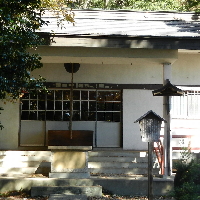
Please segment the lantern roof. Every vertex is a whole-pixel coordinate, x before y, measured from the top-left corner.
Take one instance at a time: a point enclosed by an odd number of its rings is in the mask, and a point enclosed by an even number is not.
[[[182,90],[171,84],[171,83],[168,79],[168,82],[162,87],[156,90],[152,91],[154,97],[155,96],[182,96],[184,92]]]
[[[135,121],[134,123],[139,122],[143,119],[157,119],[159,121],[164,121],[166,124],[167,121],[163,118],[161,117],[153,111],[151,110],[149,110],[149,111]]]

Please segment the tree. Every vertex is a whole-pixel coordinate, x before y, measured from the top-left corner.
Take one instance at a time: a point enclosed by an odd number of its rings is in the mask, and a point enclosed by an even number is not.
[[[186,148],[185,150],[184,148],[180,159],[174,163],[174,167],[176,170],[176,174],[174,180],[174,196],[176,200],[195,200],[200,199],[200,170],[199,172],[200,164],[199,159],[195,158],[193,154],[192,156],[191,150]]]
[[[0,98],[3,99],[7,98],[11,99],[18,99],[23,91],[29,92],[30,90],[43,87],[44,77],[35,78],[31,77],[31,71],[42,67],[41,58],[38,54],[30,54],[28,51],[29,48],[34,48],[39,45],[43,44],[44,40],[38,35],[37,30],[42,26],[47,23],[42,19],[42,15],[46,10],[53,11],[56,15],[58,19],[58,25],[60,25],[63,20],[67,20],[73,22],[73,14],[67,11],[66,7],[65,0],[42,0],[44,1],[36,0],[0,0]]]
[[[65,20],[73,22],[73,13],[69,12],[66,8],[66,1],[64,0],[0,0],[0,99],[6,99],[12,101],[19,98],[24,91],[29,92],[34,89],[41,88],[45,88],[43,84],[45,79],[43,77],[35,78],[31,76],[31,71],[42,67],[41,58],[38,54],[30,54],[28,51],[29,48],[34,48],[44,43],[44,40],[38,35],[37,30],[42,26],[47,23],[42,18],[42,14],[44,14],[46,10],[54,12],[56,14],[58,21],[58,25],[62,25],[62,21]],[[4,128],[3,127],[0,122],[0,129]]]
[[[194,11],[199,12],[200,10],[200,4],[199,0],[185,0],[185,10],[188,11]]]
[[[170,11],[168,10],[183,11],[196,11],[196,12],[200,11],[200,4],[199,0],[113,0],[115,1],[109,0],[83,0],[81,1],[73,1],[72,6],[72,7],[77,8],[88,8],[117,9],[128,9],[148,11],[165,10]]]
[[[14,99],[18,99],[23,90],[28,90],[32,88],[37,86],[41,86],[42,78],[36,79],[31,78],[30,72],[38,68],[42,67],[40,60],[41,58],[36,54],[30,55],[27,51],[28,48],[32,48],[37,45],[42,43],[39,38],[35,31],[42,25],[45,23],[41,18],[39,13],[35,10],[39,9],[39,1],[35,0],[36,1],[16,0],[18,1],[6,0],[1,0],[0,7],[0,98],[4,99],[9,96],[9,97]]]

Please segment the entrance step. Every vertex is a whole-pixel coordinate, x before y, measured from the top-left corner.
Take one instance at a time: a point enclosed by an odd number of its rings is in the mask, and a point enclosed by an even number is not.
[[[0,176],[5,176],[10,177],[8,176],[23,174],[27,175],[36,174],[41,174],[45,176],[49,174],[51,166],[51,152],[49,151],[0,151]]]
[[[49,151],[15,151],[9,150],[11,151],[0,151],[0,156],[14,156],[12,157],[19,156],[37,156],[41,157],[44,156],[49,156],[47,157],[51,156],[51,152]]]
[[[136,151],[114,150],[100,150],[96,149],[88,153],[89,154],[88,165],[91,175],[105,175],[109,176],[116,175],[142,175],[146,176],[148,173],[148,155],[146,151]],[[160,170],[160,167],[155,155],[153,157],[153,171],[154,175],[158,175]]]
[[[110,156],[111,157],[127,157],[125,158],[129,157],[134,158],[134,157],[139,158],[146,157],[147,159],[148,155],[147,151],[140,151],[124,150],[115,150],[117,149],[112,150],[112,148],[108,149],[106,148],[105,150],[102,148],[98,150],[98,148],[94,148],[93,151],[89,152],[89,155],[95,157],[95,156],[102,157],[106,156],[106,157]]]
[[[148,172],[148,168],[141,168],[125,169],[107,168],[99,168],[95,169],[94,168],[90,169],[91,176],[113,176],[111,175],[116,176],[114,175],[119,176],[132,176],[136,175],[139,176],[137,175],[147,176]],[[161,169],[153,169],[153,174],[155,175],[159,175],[159,170]]]
[[[54,195],[50,195],[48,199],[49,200],[87,200],[87,196],[85,195],[72,195],[58,194],[52,194]]]
[[[90,197],[101,197],[102,195],[102,187],[100,186],[35,186],[31,188],[31,195],[32,197],[41,196],[46,196],[62,194],[63,195],[84,195]]]
[[[94,148],[92,151],[88,152],[88,162],[89,172],[93,175],[110,175],[142,175],[146,176],[148,171],[148,155],[146,151],[131,151],[112,149],[103,149]],[[44,176],[48,176],[51,171],[51,151],[0,151],[0,177],[18,177],[16,176],[24,177],[32,177],[41,175]],[[159,174],[159,165],[155,156],[154,157],[154,167],[153,171],[154,175]]]
[[[89,162],[89,167],[94,168],[129,168],[127,169],[134,168],[146,168],[147,164],[147,162],[132,162],[134,161],[126,162],[121,162],[117,160],[115,161],[98,161],[94,162],[94,161]],[[159,168],[158,164],[156,163],[154,163],[153,167],[155,168]]]
[[[27,168],[23,167],[24,168],[16,167],[9,167],[11,168],[4,167],[0,167],[0,173],[3,174],[1,173],[5,174],[8,173],[13,174],[11,173],[16,174],[31,174],[36,173],[34,172],[38,169],[37,168],[33,167],[25,167]]]

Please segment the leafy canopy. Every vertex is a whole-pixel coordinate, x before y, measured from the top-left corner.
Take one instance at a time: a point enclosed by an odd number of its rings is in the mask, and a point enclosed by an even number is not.
[[[3,99],[8,98],[12,99],[16,99],[20,96],[23,91],[29,92],[31,89],[35,89],[39,87],[43,87],[44,78],[40,77],[36,79],[31,76],[31,71],[42,67],[41,58],[38,54],[30,54],[26,49],[38,47],[36,45],[42,45],[44,41],[38,36],[37,31],[41,26],[48,23],[42,20],[42,14],[47,10],[53,11],[56,15],[59,20],[67,20],[73,23],[73,14],[66,9],[66,4],[65,0],[42,0],[44,1],[36,0],[0,0],[0,98]],[[58,25],[60,22],[58,20]]]
[[[72,8],[90,8],[111,9],[129,9],[147,11],[162,11],[160,10],[167,11],[173,11],[200,11],[200,1],[198,0],[84,0],[80,1],[76,0],[72,0],[71,3]]]

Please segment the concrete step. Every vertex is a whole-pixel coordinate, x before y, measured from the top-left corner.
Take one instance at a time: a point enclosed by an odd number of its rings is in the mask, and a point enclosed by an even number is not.
[[[90,156],[88,160],[90,162],[131,162],[135,163],[137,162],[141,162],[143,163],[148,162],[148,157],[128,157],[122,156],[124,157],[110,156]],[[155,158],[154,161],[156,160]]]
[[[123,174],[127,175],[147,175],[148,171],[148,155],[146,151],[134,151],[114,150],[116,151],[108,150],[95,150],[90,152],[89,151],[88,167],[91,174],[92,175],[104,174],[109,176],[112,175],[119,175]],[[153,160],[154,164],[153,165],[153,173],[158,176],[160,169],[160,167],[155,154],[154,153]]]
[[[104,157],[133,157],[131,158],[138,157],[148,157],[148,153],[145,151],[134,151],[120,150],[116,151],[115,149],[115,151],[109,150],[103,150],[97,151],[99,150],[93,150],[95,151],[90,151],[88,155],[89,155],[89,157],[95,156]]]
[[[114,175],[147,175],[148,173],[148,168],[90,168],[89,171],[90,172],[92,176],[99,175],[101,174],[109,176]],[[153,174],[155,175],[159,174],[160,169],[158,168],[154,168],[153,170]]]
[[[9,150],[11,151],[0,151],[0,156],[7,156],[11,155],[12,156],[40,156],[38,157],[45,156],[51,156],[51,151],[15,151]]]
[[[0,178],[47,178],[48,174],[46,174],[46,176],[42,174],[38,174],[32,173],[34,174],[20,173],[0,173]]]
[[[48,199],[49,200],[87,200],[88,199],[86,195],[73,195],[59,194],[51,194]]]
[[[139,175],[143,175],[147,173],[148,161],[148,155],[146,151],[135,151],[113,150],[100,150],[101,151],[96,150],[88,152],[88,162],[89,172],[93,174],[102,173],[107,174],[105,173],[118,174],[125,174],[129,173]],[[0,151],[0,176],[4,175],[9,176],[9,174],[31,174],[29,175],[36,174],[41,174],[47,177],[50,172],[51,168],[51,151]],[[154,168],[159,169],[159,164],[155,161],[157,161],[154,154]],[[160,170],[155,170],[155,173],[159,173]]]
[[[101,197],[102,195],[102,187],[100,186],[35,186],[31,188],[31,195],[32,197],[39,196],[48,196],[53,194],[53,195],[57,194],[74,195],[84,195],[93,197],[96,196]]]
[[[32,161],[23,161],[17,160],[19,161],[12,161],[14,162],[9,161],[7,162],[1,161],[0,163],[0,167],[12,168],[23,167],[23,168],[32,167],[38,168],[39,167],[50,167],[51,165],[51,163],[49,162]]]
[[[0,175],[5,174],[42,174],[46,176],[48,175],[50,171],[50,167],[10,167],[12,168],[4,167],[0,167]]]
[[[51,156],[26,156],[18,155],[12,154],[14,155],[1,155],[0,158],[0,162],[7,162],[11,161],[14,162],[12,161],[16,162],[18,161],[29,162],[35,162],[33,161],[42,162],[50,162],[51,160]]]
[[[19,176],[19,174],[28,174],[32,175],[33,174],[41,174],[46,176],[49,174],[51,167],[51,152],[49,151],[0,151],[0,176],[9,176],[14,175]]]
[[[149,163],[142,163],[126,162],[121,163],[123,162],[89,162],[88,165],[89,168],[147,168],[148,164]],[[159,168],[159,167],[158,163],[154,163],[153,168]]]
[[[9,168],[5,167],[0,167],[0,173],[12,173],[16,174],[23,173],[21,174],[25,173],[32,174],[36,172],[37,168],[33,167],[28,167],[24,168],[18,167]]]

